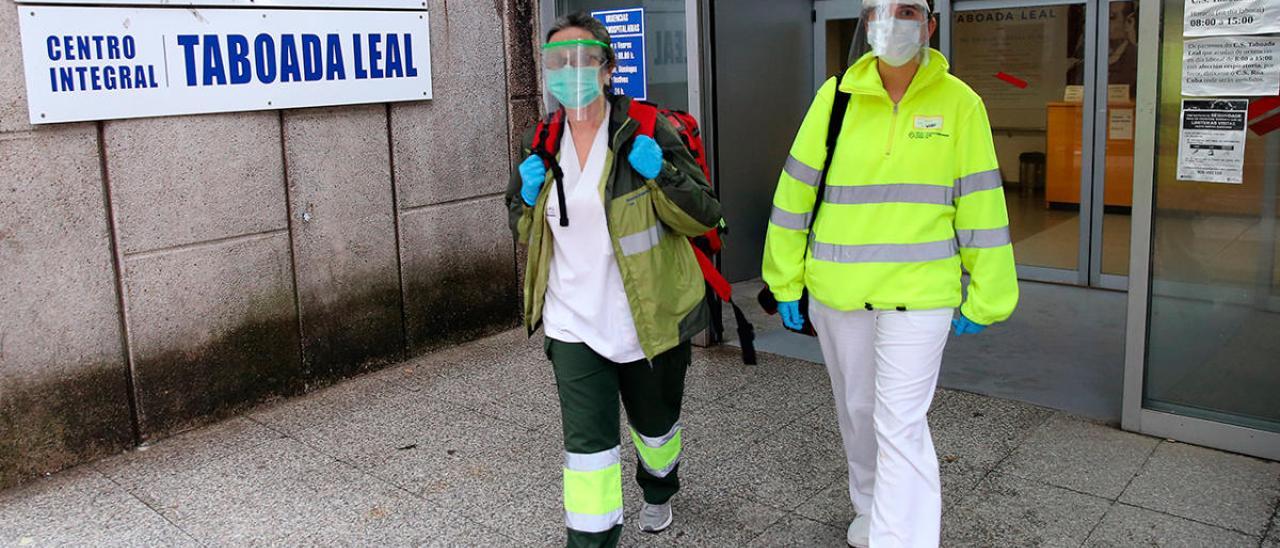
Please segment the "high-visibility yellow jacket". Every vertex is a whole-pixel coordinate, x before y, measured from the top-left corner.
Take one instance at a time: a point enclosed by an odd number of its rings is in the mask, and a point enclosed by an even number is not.
[[[763,262],[763,278],[779,301],[797,301],[806,286],[813,298],[837,310],[954,308],[962,305],[961,266],[971,274],[968,296],[960,311],[973,322],[988,325],[1008,319],[1017,304],[1018,287],[1003,190],[987,114],[981,98],[964,83],[948,73],[948,63],[941,53],[930,49],[928,63],[922,66],[897,106],[883,87],[874,56],[864,56],[839,79],[833,78],[821,88],[800,129],[776,189]],[[837,85],[852,96],[832,161],[825,196],[810,238],[808,227],[824,162],[829,118]],[[806,241],[812,240],[806,261]]]

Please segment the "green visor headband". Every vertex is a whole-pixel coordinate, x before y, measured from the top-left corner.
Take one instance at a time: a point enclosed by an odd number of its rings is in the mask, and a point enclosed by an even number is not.
[[[574,46],[595,46],[608,49],[610,45],[598,40],[593,40],[579,39],[577,40],[573,40],[553,42],[545,44],[541,49],[546,50],[556,48]]]

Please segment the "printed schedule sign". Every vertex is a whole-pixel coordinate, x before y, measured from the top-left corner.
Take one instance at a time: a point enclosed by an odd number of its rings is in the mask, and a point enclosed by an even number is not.
[[[1280,39],[1265,37],[1210,37],[1186,40],[1184,44],[1184,60],[1182,94],[1188,96],[1273,96],[1280,92]]]
[[[22,6],[19,11],[30,120],[33,124],[431,99],[432,94],[428,13],[421,11],[378,12],[374,11],[40,7]]]
[[[647,84],[645,38],[645,12],[643,8],[628,9],[591,12],[592,16],[601,21],[610,33],[612,45],[618,60],[618,66],[612,77],[612,85],[616,94],[623,94],[641,100],[647,99]]]
[[[1243,35],[1263,34],[1280,32],[1280,4],[1274,0],[1185,0],[1184,35],[1189,37],[1202,36]]]

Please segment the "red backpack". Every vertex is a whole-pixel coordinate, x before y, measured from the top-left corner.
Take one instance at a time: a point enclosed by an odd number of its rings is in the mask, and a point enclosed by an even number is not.
[[[721,236],[724,223],[689,241],[708,288],[707,300],[711,310],[711,343],[724,342],[721,301],[730,305],[734,312],[744,363],[753,365],[757,363],[754,347],[754,329],[743,312],[732,300],[732,286],[717,269],[711,258],[720,254],[723,244]],[[649,102],[632,100],[628,115],[640,125],[636,135],[654,136],[658,116],[664,116],[676,130],[684,144],[706,176],[708,182],[712,178],[706,159],[705,148],[696,119],[689,113],[661,108]],[[568,226],[568,217],[562,181],[563,175],[557,156],[565,124],[565,111],[560,109],[538,124],[532,145],[533,153],[541,158],[557,182],[557,199],[559,203],[561,226]]]

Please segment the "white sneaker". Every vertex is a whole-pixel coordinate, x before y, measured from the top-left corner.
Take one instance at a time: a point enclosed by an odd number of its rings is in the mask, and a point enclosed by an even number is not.
[[[659,505],[644,503],[639,516],[639,527],[641,531],[648,533],[657,533],[665,530],[672,524],[673,516],[671,503],[669,500],[667,503]]]
[[[847,542],[850,547],[855,548],[869,548],[869,539],[870,515],[858,515],[851,523],[847,532]]]

